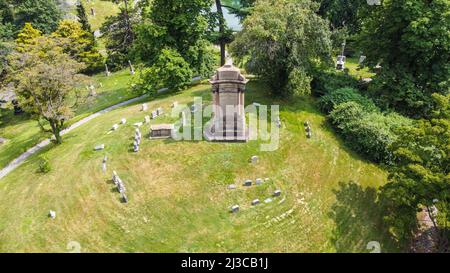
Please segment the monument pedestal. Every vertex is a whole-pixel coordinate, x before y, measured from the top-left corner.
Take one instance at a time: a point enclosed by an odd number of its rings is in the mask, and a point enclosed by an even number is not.
[[[240,72],[240,70],[232,65],[230,61],[226,64],[217,70],[216,74],[211,78],[210,83],[212,84],[213,100],[213,121],[210,128],[206,128],[205,137],[211,141],[248,141],[248,135],[246,127],[246,122],[244,106],[245,106],[245,87],[248,81]]]

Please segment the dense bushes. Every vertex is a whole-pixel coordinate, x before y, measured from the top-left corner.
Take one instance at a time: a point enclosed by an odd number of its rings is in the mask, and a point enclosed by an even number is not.
[[[342,88],[334,90],[329,92],[325,95],[321,97],[320,102],[320,106],[323,112],[327,113],[331,112],[335,107],[343,103],[350,102],[355,102],[362,106],[367,111],[373,111],[378,110],[373,101],[368,98],[361,95],[356,89],[347,87],[346,88]]]
[[[392,154],[390,150],[390,146],[397,138],[395,130],[401,126],[410,124],[410,120],[397,114],[384,114],[376,110],[369,111],[365,106],[354,101],[350,101],[338,105],[329,115],[332,123],[344,137],[347,142],[351,143],[353,149],[362,154],[372,161],[389,164],[392,159]]]
[[[168,88],[172,90],[180,90],[188,85],[192,79],[193,73],[188,64],[181,55],[177,53],[177,51],[170,49],[163,49],[156,61],[153,65],[140,71],[133,83],[133,89],[139,93],[147,93],[154,94],[158,90],[164,88]]]
[[[339,72],[335,70],[316,70],[313,75],[313,79],[311,85],[313,92],[313,94],[317,96],[321,96],[338,89],[343,88],[358,88],[358,81],[353,77],[349,75]]]

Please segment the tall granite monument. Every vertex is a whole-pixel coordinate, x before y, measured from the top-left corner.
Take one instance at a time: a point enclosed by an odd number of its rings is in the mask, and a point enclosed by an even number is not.
[[[210,81],[212,85],[213,99],[213,121],[210,128],[206,134],[209,140],[214,141],[248,141],[248,134],[246,128],[245,109],[244,111],[245,102],[245,88],[248,81],[240,72],[240,71],[235,65],[234,67],[230,58],[225,65],[217,70],[215,74]]]

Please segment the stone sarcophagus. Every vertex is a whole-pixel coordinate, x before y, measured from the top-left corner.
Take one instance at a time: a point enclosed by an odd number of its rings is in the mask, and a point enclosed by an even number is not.
[[[218,69],[210,81],[212,85],[213,99],[213,121],[211,127],[207,133],[210,140],[215,141],[247,141],[246,122],[244,106],[245,92],[245,88],[248,81],[241,73],[239,69],[232,65],[231,61],[230,61],[222,67]]]

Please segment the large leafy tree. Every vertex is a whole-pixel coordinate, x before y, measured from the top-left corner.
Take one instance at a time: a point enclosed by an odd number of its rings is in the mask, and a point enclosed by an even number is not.
[[[84,30],[79,22],[71,20],[62,20],[57,29],[53,34],[55,37],[66,38],[68,43],[64,45],[65,52],[76,59],[79,62],[84,63],[86,68],[82,71],[88,73],[92,73],[97,71],[103,67],[103,57],[98,51],[96,43],[92,34]]]
[[[370,90],[372,94],[379,102],[387,107],[392,107],[405,114],[415,117],[426,117],[431,114],[432,106],[432,94],[437,93],[445,95],[449,93],[450,66],[450,0],[384,0],[382,6],[375,7],[374,14],[367,19],[360,38],[361,46],[368,57],[369,63],[374,64],[381,61],[383,68],[381,73],[375,80]]]
[[[392,147],[395,157],[395,164],[390,172],[389,183],[380,190],[386,207],[386,220],[391,226],[392,233],[400,240],[409,240],[417,226],[416,214],[421,208],[425,207],[435,225],[441,229],[441,242],[444,248],[448,230],[447,224],[450,220],[449,210],[450,206],[450,95],[444,96],[434,93],[433,100],[432,120],[418,120],[414,126],[404,127],[399,133],[398,139]],[[438,207],[438,216],[433,215],[433,206]]]
[[[25,23],[32,23],[34,27],[46,33],[51,33],[57,28],[58,24],[62,17],[62,14],[55,0],[17,0],[10,3],[12,5],[14,13],[14,23],[18,28],[22,28]]]
[[[281,0],[262,0],[257,2],[251,14],[244,22],[243,30],[237,35],[235,40],[231,45],[231,50],[238,59],[246,62],[246,70],[257,75],[271,86],[273,93],[280,95],[288,95],[296,93],[310,93],[311,73],[316,67],[331,61],[331,46],[330,33],[327,21],[316,14],[318,7],[317,3],[309,1]]]
[[[136,27],[136,32],[135,53],[144,63],[151,64],[158,58],[162,49],[169,48],[178,52],[190,66],[194,73],[205,76],[210,74],[212,69],[213,63],[212,55],[208,49],[209,43],[207,42],[209,26],[209,20],[208,16],[212,2],[209,0],[194,0],[190,1],[178,0],[153,0],[150,6],[142,7],[142,11],[143,23]]]
[[[367,0],[317,0],[317,2],[320,2],[320,7],[318,11],[319,14],[330,21],[331,26],[334,28],[341,28],[346,27],[350,34],[354,34],[360,31],[364,21],[364,18],[369,15],[368,13],[371,8],[372,7],[368,5]]]
[[[134,25],[138,23],[139,18],[138,7],[131,7],[126,0],[124,5],[120,8],[120,12],[116,15],[107,18],[101,29],[106,42],[105,46],[108,54],[107,61],[110,68],[114,70],[119,69],[127,65],[130,58],[130,54],[135,37]],[[143,5],[144,1],[140,3]]]
[[[17,52],[10,54],[9,63],[9,79],[14,85],[16,94],[18,95],[21,107],[27,112],[33,115],[37,120],[44,119],[49,123],[56,143],[62,143],[61,132],[64,127],[65,123],[73,114],[72,108],[76,105],[77,99],[84,88],[77,88],[83,81],[85,77],[77,73],[83,68],[83,65],[72,58],[64,52],[62,45],[64,42],[57,38],[46,36],[36,38],[36,42],[28,44],[25,48],[24,52]]]

